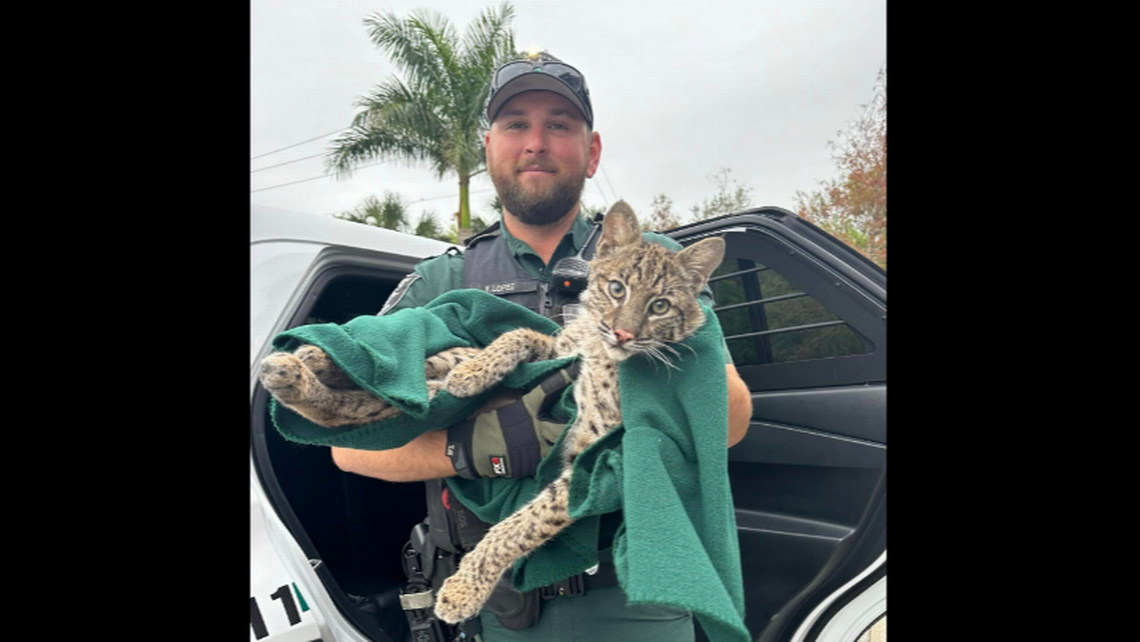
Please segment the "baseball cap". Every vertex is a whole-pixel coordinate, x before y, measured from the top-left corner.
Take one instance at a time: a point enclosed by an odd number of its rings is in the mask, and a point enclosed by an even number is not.
[[[493,122],[498,112],[506,102],[516,95],[525,91],[542,90],[554,92],[564,97],[577,107],[592,129],[594,120],[585,77],[576,69],[545,52],[539,52],[526,59],[507,63],[497,69],[493,75],[487,113],[489,122]]]

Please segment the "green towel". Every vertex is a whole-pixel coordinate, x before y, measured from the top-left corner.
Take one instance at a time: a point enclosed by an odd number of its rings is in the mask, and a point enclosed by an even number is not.
[[[705,306],[706,323],[671,356],[676,369],[642,358],[627,359],[619,368],[623,423],[577,457],[570,490],[570,514],[576,521],[557,537],[514,565],[513,581],[523,591],[559,581],[593,566],[609,538],[619,580],[630,602],[677,606],[694,612],[712,642],[750,639],[743,622],[743,590],[734,511],[727,471],[727,397],[722,334],[715,314]],[[482,405],[493,392],[462,400],[441,391],[429,405],[422,364],[425,357],[454,346],[485,346],[505,331],[523,326],[551,334],[559,329],[555,323],[517,305],[475,289],[447,292],[422,308],[407,309],[381,317],[361,317],[341,326],[330,324],[298,327],[274,338],[275,348],[290,350],[305,342],[319,346],[361,386],[405,410],[403,415],[369,425],[336,429],[321,428],[273,401],[271,413],[280,432],[290,440],[310,444],[367,449],[397,448],[420,434],[454,424]],[[455,477],[446,480],[453,493],[484,521],[497,522],[514,512],[559,475],[561,439],[540,464],[535,477],[467,480]],[[573,358],[520,365],[502,385],[527,390]],[[554,413],[569,421],[575,411],[570,386]]]

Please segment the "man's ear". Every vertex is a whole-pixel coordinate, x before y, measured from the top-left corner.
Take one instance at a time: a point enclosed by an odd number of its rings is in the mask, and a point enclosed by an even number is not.
[[[597,258],[605,258],[622,246],[641,242],[641,231],[635,215],[631,207],[625,201],[618,201],[611,208],[603,220],[601,236],[597,245],[596,254]]]
[[[602,148],[600,136],[597,132],[590,132],[589,157],[587,171],[587,178],[593,178],[598,168],[600,161],[600,156]]]

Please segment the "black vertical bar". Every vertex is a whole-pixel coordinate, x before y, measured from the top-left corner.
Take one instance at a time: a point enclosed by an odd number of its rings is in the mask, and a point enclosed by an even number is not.
[[[255,598],[251,596],[250,601],[251,608],[250,617],[251,626],[256,639],[261,639],[268,636],[268,632]]]
[[[746,301],[755,301],[763,298],[758,271],[743,275],[741,279]],[[755,337],[755,344],[759,364],[768,364],[773,362],[773,358],[769,336],[762,335]],[[749,313],[753,331],[766,331],[768,328],[764,304],[749,306]],[[755,261],[740,258],[740,267],[747,269],[755,267]]]

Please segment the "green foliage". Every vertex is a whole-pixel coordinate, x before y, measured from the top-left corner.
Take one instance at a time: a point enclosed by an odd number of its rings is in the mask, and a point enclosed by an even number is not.
[[[451,234],[441,226],[437,214],[432,210],[425,210],[413,226],[407,209],[407,205],[398,194],[385,191],[384,199],[380,199],[374,195],[368,195],[355,209],[335,215],[336,218],[443,241],[454,242]]]
[[[472,215],[470,222],[470,235],[472,236],[481,232],[491,225],[494,221],[489,222],[485,219],[479,216]],[[443,239],[459,246],[462,242],[459,237],[459,228],[457,224],[453,223],[443,234]],[[498,216],[494,218],[497,220]]]
[[[439,221],[436,213],[432,210],[425,210],[418,221],[413,233],[418,236],[449,242],[452,242],[449,233],[443,229]]]
[[[386,191],[383,201],[374,195],[367,196],[355,209],[335,215],[337,218],[402,232],[408,231],[408,218],[406,206],[399,195]]]
[[[375,86],[370,94],[355,103],[363,108],[354,119],[350,130],[336,139],[325,163],[337,177],[350,174],[353,168],[375,159],[403,158],[411,164],[428,164],[440,179],[452,174],[458,176],[461,223],[470,226],[469,177],[485,169],[483,136],[488,127],[485,111],[492,73],[499,65],[522,56],[515,50],[513,33],[509,27],[515,11],[505,2],[496,9],[488,9],[470,24],[462,39],[444,16],[429,10],[417,10],[404,20],[391,13],[375,14],[364,21],[371,40],[398,68],[402,76],[393,76]]]

